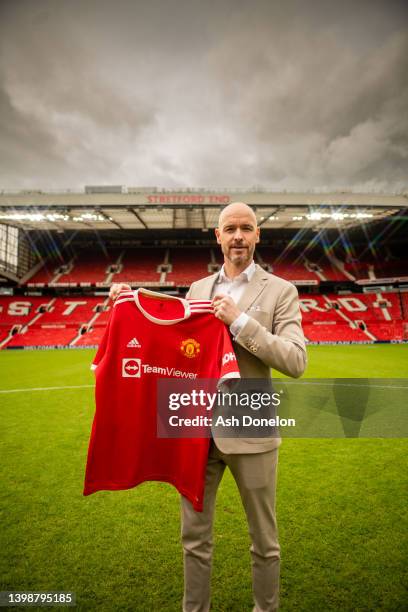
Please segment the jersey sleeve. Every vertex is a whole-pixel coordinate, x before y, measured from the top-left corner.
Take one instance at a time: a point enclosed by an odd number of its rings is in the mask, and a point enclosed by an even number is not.
[[[109,337],[112,318],[113,309],[112,307],[111,311],[106,328],[101,341],[98,348],[97,352],[91,365],[91,370],[96,370],[98,365],[102,360],[106,352],[108,344],[108,339]]]
[[[221,350],[220,361],[221,361],[220,368],[220,382],[232,378],[240,378],[240,373],[236,357],[231,340],[230,336],[225,325],[223,325],[222,334]]]

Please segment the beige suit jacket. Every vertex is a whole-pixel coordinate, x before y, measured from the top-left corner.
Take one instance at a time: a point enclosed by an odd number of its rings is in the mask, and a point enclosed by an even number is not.
[[[302,328],[297,289],[293,284],[263,270],[260,266],[256,265],[256,270],[238,303],[239,309],[247,313],[250,317],[248,322],[234,339],[234,346],[242,378],[270,378],[272,368],[289,376],[298,377],[302,375],[306,366],[306,350]],[[280,445],[280,438],[226,438],[216,437],[214,441],[221,452],[234,454],[266,452]],[[218,278],[218,273],[192,283],[186,297],[196,299],[211,299],[214,286]]]

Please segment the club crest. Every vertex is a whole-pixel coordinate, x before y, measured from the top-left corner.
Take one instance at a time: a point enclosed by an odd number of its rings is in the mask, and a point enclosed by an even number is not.
[[[183,341],[182,342],[180,346],[180,349],[184,356],[188,358],[196,358],[200,351],[200,344],[194,339],[190,338]]]

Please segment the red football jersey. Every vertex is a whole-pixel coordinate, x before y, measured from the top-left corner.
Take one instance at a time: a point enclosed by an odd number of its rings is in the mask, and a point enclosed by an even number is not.
[[[171,483],[191,502],[197,511],[202,511],[205,473],[210,438],[157,438],[157,381],[162,378],[199,379],[221,379],[239,377],[239,372],[229,333],[224,323],[214,316],[210,301],[186,300],[144,290],[121,292],[114,305],[109,322],[93,363],[96,376],[95,400],[96,408],[89,445],[85,479],[84,496],[99,490],[120,490],[134,487],[142,482],[155,480]]]

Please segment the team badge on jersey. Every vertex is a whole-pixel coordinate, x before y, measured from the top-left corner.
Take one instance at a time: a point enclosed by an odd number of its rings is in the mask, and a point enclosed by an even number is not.
[[[189,358],[196,358],[200,351],[200,344],[194,339],[190,338],[183,341],[182,342],[180,346],[180,349],[184,356],[188,357]]]
[[[122,360],[122,377],[141,377],[141,360],[132,358],[126,358]]]

